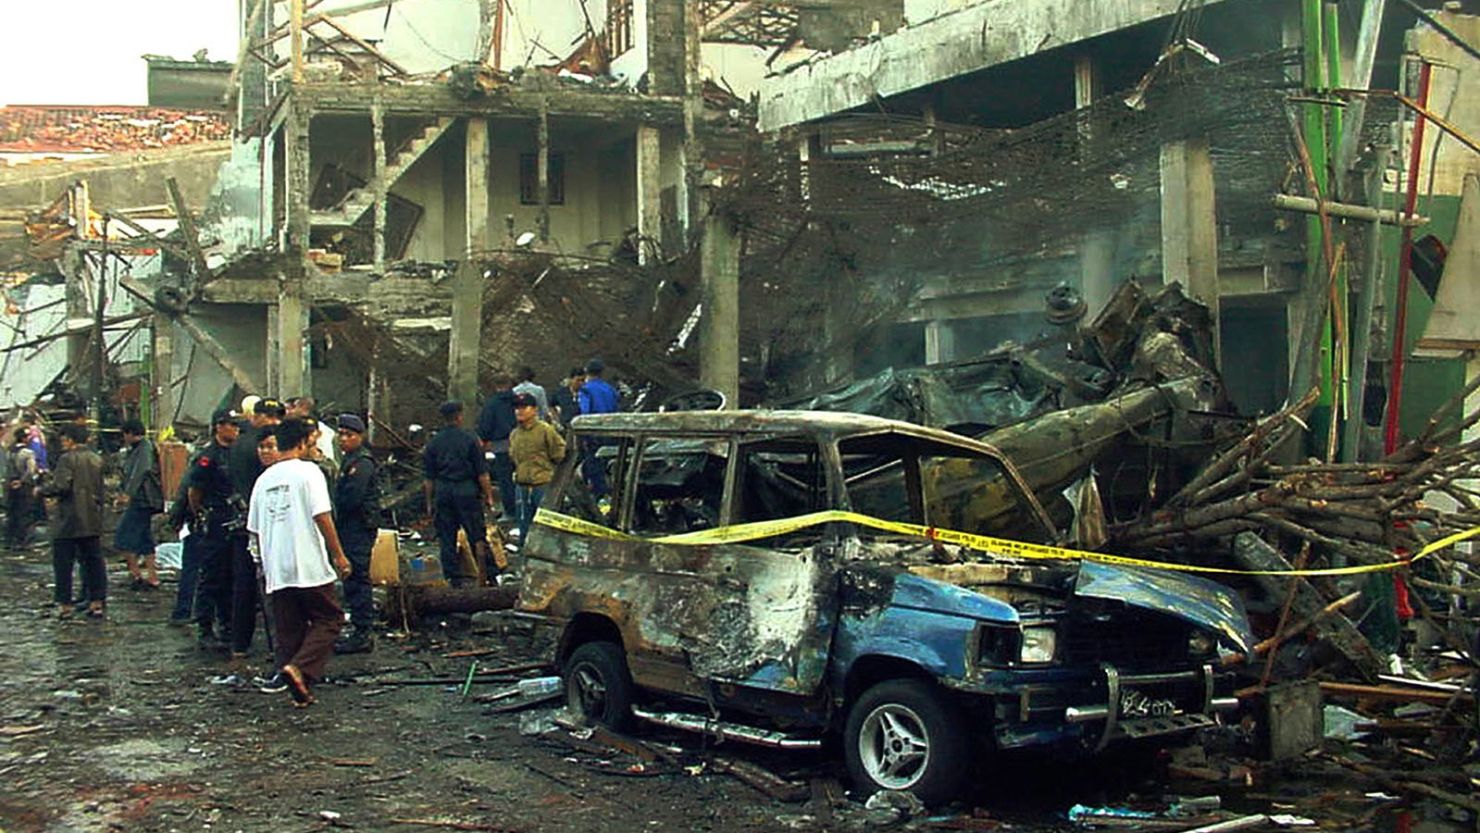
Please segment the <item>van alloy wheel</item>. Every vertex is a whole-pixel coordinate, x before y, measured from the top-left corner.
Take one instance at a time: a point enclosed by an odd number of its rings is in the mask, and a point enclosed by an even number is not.
[[[864,719],[859,740],[859,754],[862,765],[872,779],[885,789],[896,790],[908,790],[918,782],[929,766],[931,750],[928,731],[919,715],[907,706],[897,703],[887,703],[876,708]]]
[[[909,791],[929,806],[956,799],[965,781],[971,758],[971,733],[957,703],[950,694],[928,680],[916,678],[885,680],[867,689],[851,705],[843,736],[845,758],[854,787],[866,795],[882,790]]]

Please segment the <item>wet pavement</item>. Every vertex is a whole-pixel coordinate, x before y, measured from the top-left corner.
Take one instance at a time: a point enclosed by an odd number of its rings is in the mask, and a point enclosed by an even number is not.
[[[534,737],[521,732],[547,713],[490,714],[475,698],[508,684],[474,685],[465,699],[454,684],[398,685],[408,679],[465,678],[473,659],[446,654],[476,652],[480,671],[516,666],[546,658],[521,631],[424,621],[410,634],[385,633],[373,653],[334,658],[313,708],[293,709],[287,694],[267,695],[251,687],[211,682],[228,671],[225,657],[198,649],[191,630],[164,625],[175,591],[130,591],[120,565],[110,564],[111,599],[106,620],[57,619],[51,604],[49,549],[41,547],[0,558],[0,831],[314,831],[318,830],[715,831],[926,829],[1076,830],[1064,813],[1075,804],[1102,806],[1169,794],[1222,794],[1225,807],[1241,805],[1253,811],[1317,815],[1323,829],[1430,831],[1460,829],[1447,809],[1402,817],[1401,806],[1370,797],[1334,764],[1270,770],[1245,783],[1174,783],[1166,780],[1165,756],[1140,751],[1089,764],[1039,760],[981,767],[980,791],[969,802],[909,820],[847,800],[839,766],[831,753],[783,754],[727,745],[715,749],[688,735],[646,735],[676,754],[657,762],[608,753],[561,730]],[[720,757],[752,763],[808,788],[803,801],[781,802],[725,773]],[[260,634],[242,676],[271,672]]]

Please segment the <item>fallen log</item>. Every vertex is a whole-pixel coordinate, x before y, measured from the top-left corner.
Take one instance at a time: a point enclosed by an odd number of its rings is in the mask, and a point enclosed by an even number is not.
[[[452,613],[468,613],[511,609],[517,601],[518,587],[510,585],[483,587],[452,588],[447,586],[425,585],[401,585],[388,595],[391,621],[415,618],[419,616]]]

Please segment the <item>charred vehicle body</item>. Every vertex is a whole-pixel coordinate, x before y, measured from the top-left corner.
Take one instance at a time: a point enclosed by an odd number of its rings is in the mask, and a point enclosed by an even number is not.
[[[611,495],[593,497],[572,458],[558,472],[528,543],[520,610],[560,629],[558,653],[570,705],[589,719],[619,728],[639,719],[777,747],[814,748],[838,736],[852,777],[863,790],[904,789],[930,802],[954,797],[980,751],[1058,745],[1090,753],[1116,741],[1174,734],[1213,724],[1218,710],[1233,707],[1215,671],[1219,650],[1246,651],[1251,639],[1238,596],[1214,582],[1166,571],[1014,556],[944,542],[919,529],[937,527],[1052,545],[1060,540],[1047,515],[1007,458],[989,445],[942,431],[855,413],[725,411],[582,416],[573,425],[581,449],[606,469]]]

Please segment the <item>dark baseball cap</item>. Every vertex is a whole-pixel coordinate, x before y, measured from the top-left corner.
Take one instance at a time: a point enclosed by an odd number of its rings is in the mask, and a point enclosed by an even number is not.
[[[358,416],[351,413],[345,413],[338,416],[338,429],[341,431],[347,431],[359,434],[365,433],[366,429],[366,423]]]
[[[513,407],[517,408],[526,407],[537,407],[538,403],[536,399],[533,395],[526,393],[522,393],[513,396]]]
[[[286,408],[282,402],[278,400],[269,398],[259,400],[254,407],[254,414],[271,416],[282,418],[286,413]]]
[[[455,400],[451,400],[443,403],[439,406],[438,411],[441,416],[445,418],[450,417],[462,412],[464,408],[462,402]]]
[[[598,374],[604,371],[605,365],[602,359],[598,358],[592,358],[585,364],[585,370],[587,373]]]
[[[224,423],[234,422],[238,415],[232,410],[227,407],[222,409],[218,409],[213,413],[212,420],[212,426]]]

